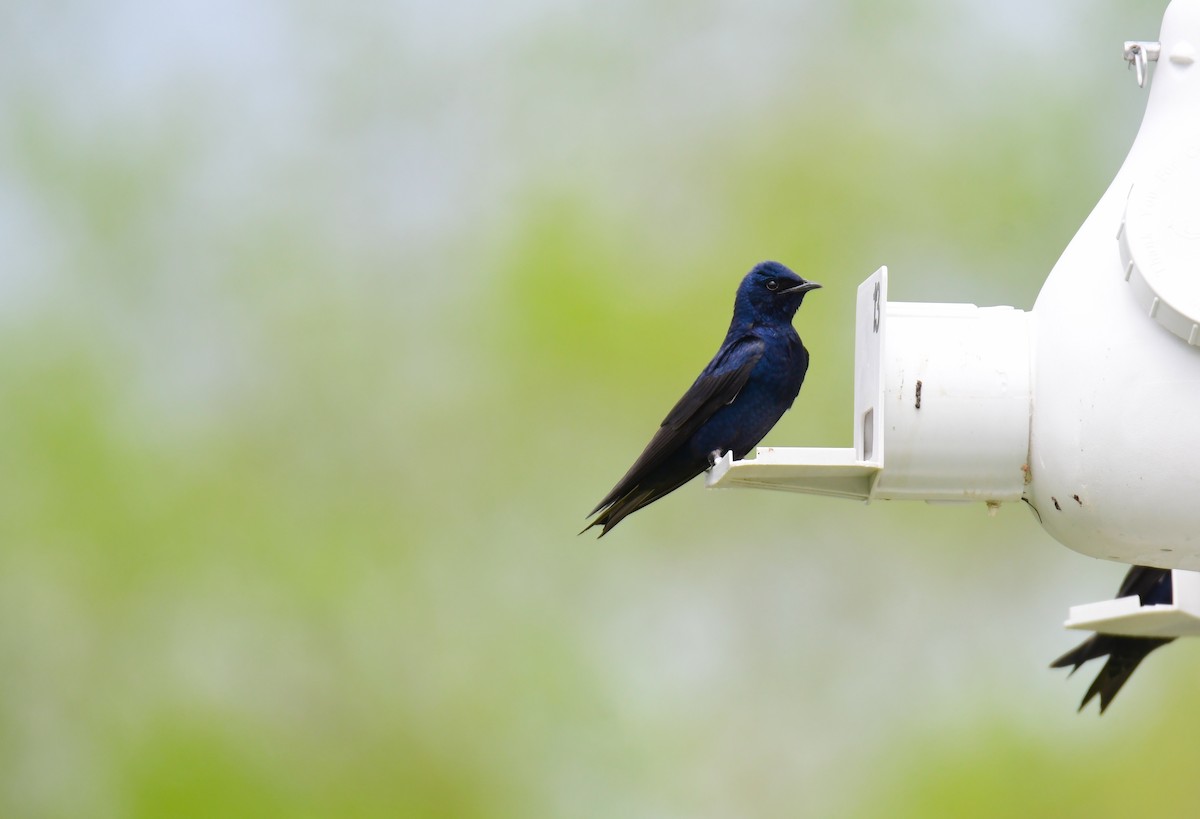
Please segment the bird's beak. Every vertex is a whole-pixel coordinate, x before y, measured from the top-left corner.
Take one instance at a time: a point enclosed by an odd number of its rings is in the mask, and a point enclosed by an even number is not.
[[[803,293],[812,290],[819,289],[823,286],[817,282],[807,281],[793,287],[780,292],[785,293]]]

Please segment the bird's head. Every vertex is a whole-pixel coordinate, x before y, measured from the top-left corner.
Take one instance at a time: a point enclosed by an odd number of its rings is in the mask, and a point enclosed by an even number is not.
[[[758,264],[745,276],[739,288],[735,305],[735,313],[740,313],[747,317],[767,317],[791,320],[807,292],[821,287],[819,283],[807,281],[779,262],[767,261]]]

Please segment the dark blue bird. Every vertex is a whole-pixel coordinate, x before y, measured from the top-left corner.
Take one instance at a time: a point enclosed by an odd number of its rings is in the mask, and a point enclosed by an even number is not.
[[[739,459],[757,444],[794,402],[806,374],[810,358],[791,322],[806,293],[822,285],[807,281],[778,262],[770,261],[757,264],[743,279],[737,292],[731,326],[716,355],[670,412],[635,463],[589,515],[599,515],[584,529],[602,525],[601,537],[628,515],[656,501],[707,469],[727,451]]]
[[[1108,659],[1078,707],[1080,711],[1098,694],[1100,698],[1100,713],[1104,711],[1144,658],[1153,650],[1170,642],[1175,638],[1147,638],[1096,633],[1075,648],[1060,657],[1051,664],[1052,669],[1072,665],[1071,675],[1086,661],[1108,655]],[[1171,570],[1142,566],[1133,566],[1123,580],[1116,598],[1138,595],[1141,605],[1168,604],[1174,602]]]

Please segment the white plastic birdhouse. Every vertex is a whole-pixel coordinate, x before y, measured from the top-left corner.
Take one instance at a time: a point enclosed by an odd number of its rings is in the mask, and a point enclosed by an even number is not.
[[[1172,636],[1200,631],[1200,457],[1200,130],[1200,0],[1173,0],[1164,16],[1159,43],[1126,43],[1126,54],[1142,83],[1156,60],[1143,123],[1120,171],[1052,269],[1031,311],[966,304],[888,303],[886,267],[869,277],[858,290],[853,449],[760,448],[753,460],[718,462],[709,474],[709,487],[761,487],[867,500],[976,501],[994,509],[1006,502],[1025,501],[1054,538],[1083,554],[1115,561],[1191,571],[1174,573],[1175,604],[1138,608],[1137,597],[1073,608],[1069,626],[1117,633]]]

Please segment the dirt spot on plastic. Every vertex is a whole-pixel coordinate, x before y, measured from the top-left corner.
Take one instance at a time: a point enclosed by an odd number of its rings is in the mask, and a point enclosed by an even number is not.
[[[1056,510],[1061,511],[1062,509],[1057,499],[1052,496],[1051,499]]]

